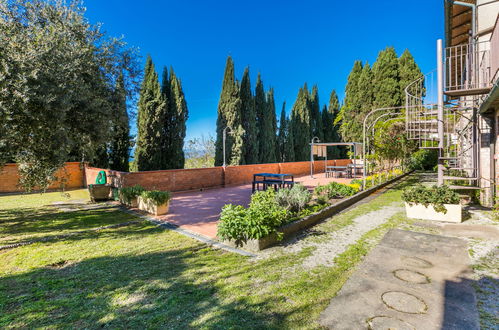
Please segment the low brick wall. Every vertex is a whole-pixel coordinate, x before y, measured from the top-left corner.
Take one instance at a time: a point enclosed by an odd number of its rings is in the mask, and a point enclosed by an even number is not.
[[[63,168],[57,171],[56,175],[57,177],[65,180],[65,189],[69,189],[82,188],[84,185],[84,169],[80,162],[67,162]],[[4,167],[0,168],[0,193],[20,192],[24,190],[18,186],[19,182],[19,173],[17,164],[6,164]],[[50,185],[48,189],[52,190],[61,188],[61,180],[58,180]]]
[[[104,170],[108,176],[108,182],[114,186],[119,188],[127,186],[140,185],[147,189],[152,189],[174,191],[183,191],[217,187],[249,183],[253,182],[253,174],[258,173],[281,173],[292,174],[296,176],[306,175],[310,173],[310,161],[299,162],[259,164],[234,166],[222,167],[150,171],[136,172],[122,172],[90,167],[86,167],[85,174],[86,184],[94,183],[97,175],[99,171]],[[316,161],[314,164],[314,173],[323,173],[325,169],[325,161]],[[348,159],[341,160],[328,160],[328,165],[345,165],[352,162]]]

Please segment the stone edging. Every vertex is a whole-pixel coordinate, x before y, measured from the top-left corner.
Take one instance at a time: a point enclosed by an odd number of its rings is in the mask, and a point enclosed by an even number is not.
[[[159,221],[155,217],[139,213],[139,212],[126,208],[122,206],[121,209],[124,212],[131,214],[156,225],[162,228],[174,231],[183,235],[194,239],[213,247],[228,251],[234,253],[249,257],[255,257],[256,255],[247,251],[242,250],[236,247],[230,246],[226,244],[182,228],[168,222]]]
[[[297,232],[312,226],[318,222],[328,218],[365,198],[380,189],[410,174],[412,172],[408,172],[394,178],[369,189],[360,192],[350,197],[343,199],[332,205],[325,208],[318,212],[285,225],[278,229],[279,232],[283,233],[283,239],[288,238]],[[279,242],[276,234],[273,234],[257,240],[258,239],[251,239],[241,245],[237,245],[234,241],[223,241],[223,244],[233,247],[255,252],[262,250]]]

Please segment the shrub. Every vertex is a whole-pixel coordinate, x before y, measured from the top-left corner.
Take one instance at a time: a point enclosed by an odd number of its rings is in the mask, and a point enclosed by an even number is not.
[[[420,149],[414,153],[410,156],[408,167],[412,170],[419,170],[432,171],[438,160],[438,154],[436,149]]]
[[[286,189],[281,189],[277,191],[275,197],[277,204],[283,207],[289,211],[295,213],[300,211],[304,209],[306,205],[310,202],[311,198],[311,194],[307,188],[299,184],[295,184],[292,188]]]
[[[119,192],[120,198],[125,204],[129,204],[131,203],[133,199],[137,198],[139,196],[145,191],[143,187],[139,185],[134,185],[136,186],[120,188]]]
[[[319,202],[325,198],[320,196],[325,196],[328,200],[334,198],[341,198],[354,195],[359,190],[351,186],[335,182],[331,182],[328,184],[323,186],[319,186],[315,188],[314,192],[318,197]]]
[[[276,202],[276,193],[271,189],[268,190],[256,192],[252,195],[250,204],[247,209],[241,206],[237,206],[230,204],[223,207],[218,227],[217,235],[222,239],[234,239],[237,245],[250,239],[258,239],[277,232],[277,229],[289,219],[287,210]]]
[[[431,204],[436,212],[441,212],[446,213],[447,211],[444,204],[458,204],[460,200],[459,194],[452,190],[446,185],[438,186],[426,187],[420,184],[413,186],[405,189],[402,194],[402,200],[407,203],[411,205],[416,204],[423,204],[426,208]]]
[[[170,200],[171,196],[170,192],[166,191],[162,191],[154,190],[152,191],[143,191],[140,196],[147,202],[150,202],[156,205],[161,205],[166,203]]]

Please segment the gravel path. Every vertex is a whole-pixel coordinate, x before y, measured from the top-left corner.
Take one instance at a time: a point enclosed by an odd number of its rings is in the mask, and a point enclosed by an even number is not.
[[[381,225],[397,213],[404,210],[400,203],[395,203],[384,207],[376,211],[373,211],[353,219],[353,223],[336,231],[327,233],[318,239],[312,235],[303,238],[295,239],[287,244],[283,247],[276,247],[262,251],[257,258],[267,258],[275,254],[278,250],[282,253],[296,253],[306,248],[313,248],[312,254],[304,259],[301,266],[306,269],[311,269],[320,266],[330,266],[334,265],[334,258],[344,252],[350,245],[355,243],[365,234]],[[330,219],[325,221],[332,221]]]

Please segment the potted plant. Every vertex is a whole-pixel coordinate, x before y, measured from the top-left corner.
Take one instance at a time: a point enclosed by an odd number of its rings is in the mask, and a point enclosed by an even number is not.
[[[138,205],[139,209],[155,215],[162,215],[168,213],[169,207],[169,203],[171,196],[170,192],[166,191],[160,191],[154,190],[156,191],[143,191],[138,198]]]
[[[137,208],[138,206],[138,198],[145,190],[142,186],[138,185],[134,185],[136,186],[121,188],[119,192],[119,198],[121,203],[133,208]]]
[[[419,184],[405,189],[402,194],[402,199],[405,203],[407,217],[418,219],[443,221],[452,222],[462,222],[462,207],[460,203],[460,196],[446,185],[427,187]]]

